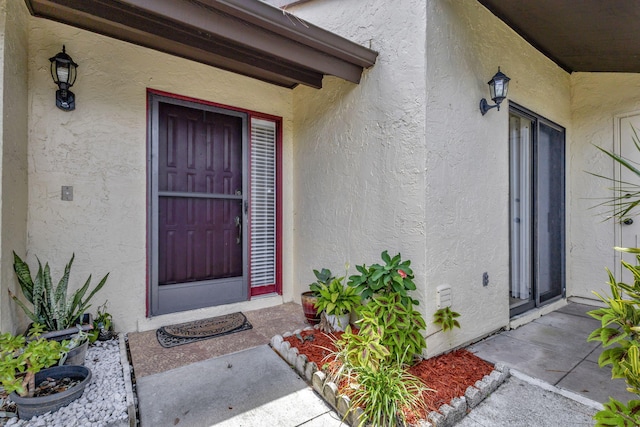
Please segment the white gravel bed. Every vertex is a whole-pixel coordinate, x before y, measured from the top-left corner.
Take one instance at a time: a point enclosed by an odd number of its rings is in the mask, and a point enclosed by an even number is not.
[[[124,426],[128,425],[128,417],[125,384],[121,362],[119,345],[117,339],[102,342],[98,341],[87,349],[85,364],[92,372],[92,378],[81,397],[68,405],[54,412],[33,418],[27,421],[16,418],[9,418],[6,422],[6,427],[105,427]]]

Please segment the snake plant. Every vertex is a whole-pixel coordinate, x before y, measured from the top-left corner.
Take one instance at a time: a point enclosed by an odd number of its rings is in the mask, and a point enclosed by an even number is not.
[[[45,263],[44,269],[38,258],[38,270],[36,275],[33,279],[28,265],[14,252],[14,269],[22,292],[27,301],[32,305],[32,310],[15,295],[8,291],[11,297],[24,311],[31,321],[41,324],[48,330],[53,331],[66,329],[75,325],[90,306],[89,301],[105,284],[109,274],[107,273],[85,299],[85,295],[89,289],[91,280],[91,274],[82,287],[78,289],[68,297],[67,293],[70,271],[75,255],[73,254],[70,261],[65,267],[64,273],[58,284],[54,287],[51,276],[49,264]]]

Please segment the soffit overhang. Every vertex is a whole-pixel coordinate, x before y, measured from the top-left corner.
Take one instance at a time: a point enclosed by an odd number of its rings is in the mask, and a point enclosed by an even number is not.
[[[640,20],[640,1],[631,0],[477,0],[485,7],[546,56],[568,72],[622,72],[635,73],[640,72],[640,34],[638,27]]]
[[[230,71],[288,88],[301,84],[321,89],[323,75],[336,76],[354,83],[359,83],[363,70],[374,65],[377,56],[376,52],[302,20],[284,11],[257,0],[24,0],[32,16],[49,19],[79,28]]]

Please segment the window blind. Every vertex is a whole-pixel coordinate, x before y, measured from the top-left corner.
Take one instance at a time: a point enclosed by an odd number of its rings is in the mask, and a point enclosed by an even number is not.
[[[251,193],[250,198],[251,276],[251,287],[257,287],[275,284],[276,278],[276,189],[276,122],[261,119],[251,118]]]

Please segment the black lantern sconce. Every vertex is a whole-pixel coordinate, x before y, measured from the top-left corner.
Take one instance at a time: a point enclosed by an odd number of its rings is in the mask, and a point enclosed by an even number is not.
[[[75,83],[77,74],[76,70],[78,66],[65,51],[65,47],[63,44],[63,50],[50,59],[51,65],[51,74],[53,81],[57,84],[59,88],[56,92],[56,106],[65,111],[70,111],[75,109],[75,94],[68,89]]]
[[[500,103],[506,98],[508,90],[508,84],[511,79],[501,72],[499,67],[498,71],[488,83],[490,87],[490,94],[491,98],[495,103],[495,105],[489,105],[484,97],[480,102],[480,110],[483,116],[486,114],[488,110],[498,107],[497,108],[499,112]]]

